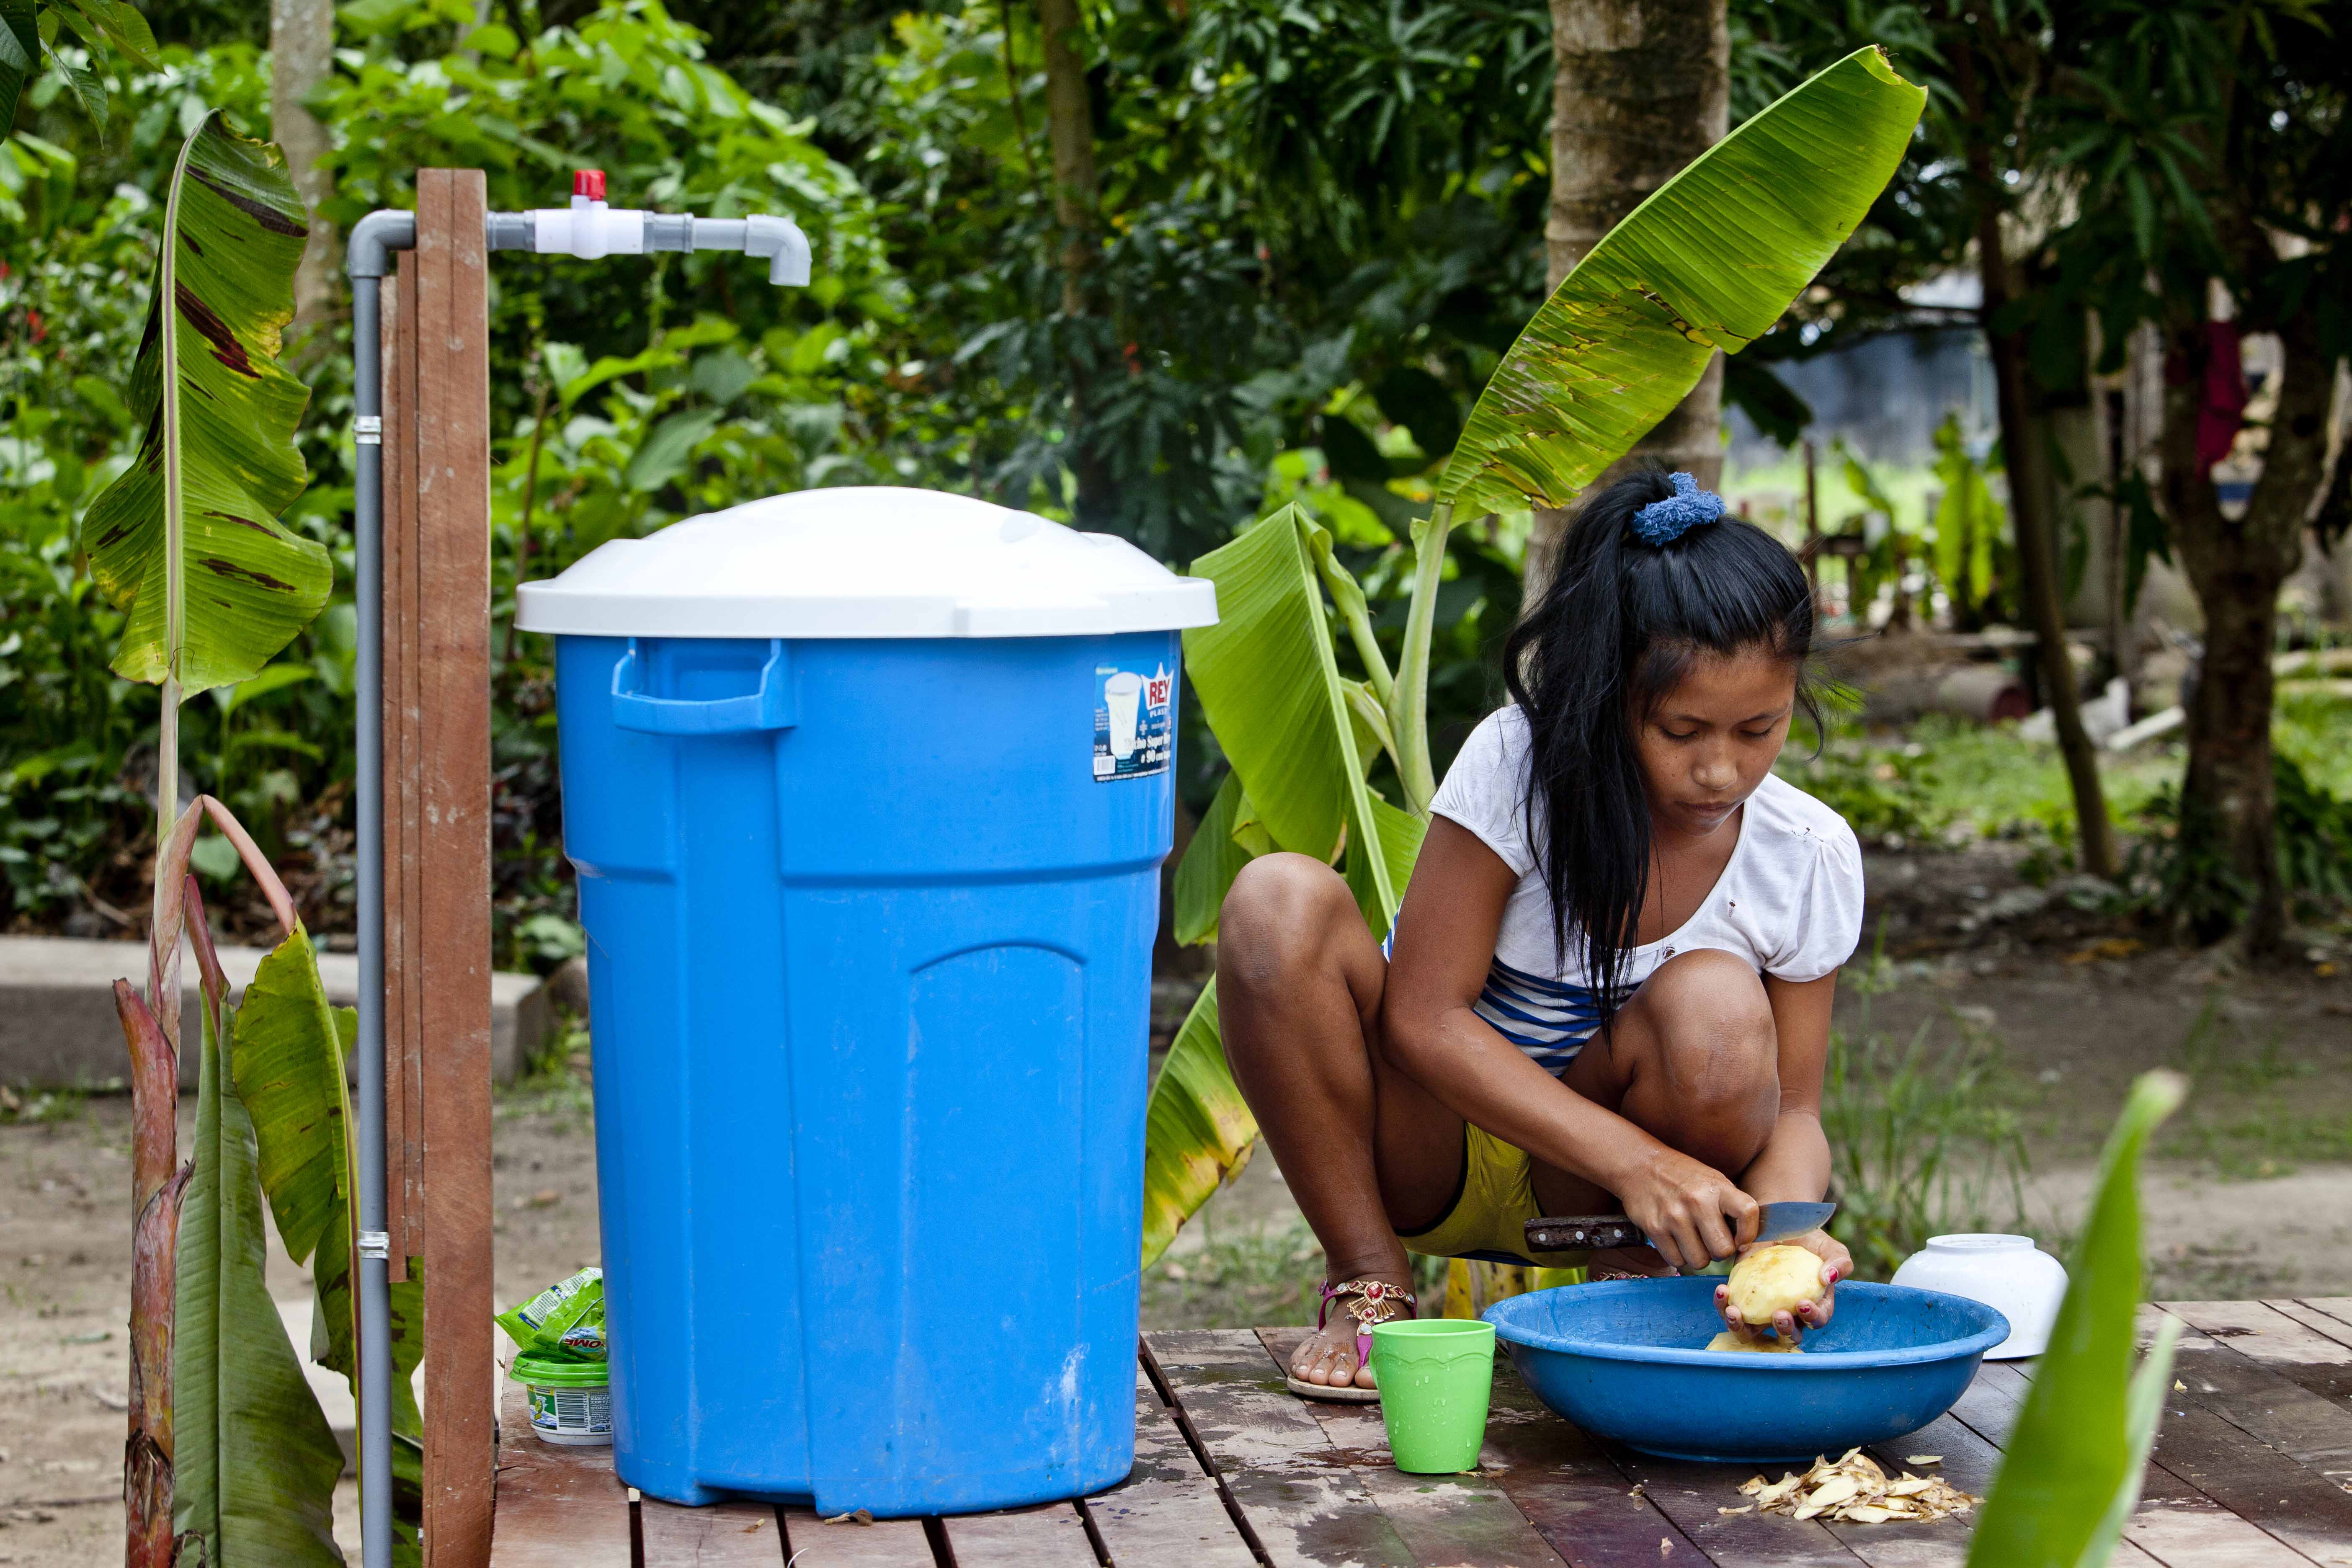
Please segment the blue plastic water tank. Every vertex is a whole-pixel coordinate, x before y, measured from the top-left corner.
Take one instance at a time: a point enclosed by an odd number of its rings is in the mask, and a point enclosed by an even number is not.
[[[1171,847],[1179,628],[1215,619],[1210,584],[1176,577],[1129,545],[963,498],[882,489],[824,490],[767,500],[602,547],[556,579],[520,590],[519,626],[555,635],[565,833],[589,945],[598,1171],[618,1469],[624,1482],[677,1503],[741,1495],[887,1516],[983,1510],[1076,1497],[1117,1481],[1131,1468],[1149,999],[1159,868]]]

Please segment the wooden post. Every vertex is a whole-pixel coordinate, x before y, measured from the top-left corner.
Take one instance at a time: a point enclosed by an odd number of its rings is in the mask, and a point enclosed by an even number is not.
[[[382,312],[386,371],[384,449],[385,895],[388,1181],[396,1280],[421,1259],[425,1283],[424,1543],[427,1568],[486,1568],[490,1550],[495,1420],[491,1265],[489,542],[486,182],[481,171],[420,170],[415,249],[403,256]]]

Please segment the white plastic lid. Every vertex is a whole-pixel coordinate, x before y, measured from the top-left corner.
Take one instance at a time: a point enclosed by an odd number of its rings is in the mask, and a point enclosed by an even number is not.
[[[518,592],[517,626],[536,633],[616,637],[866,638],[1080,636],[1192,627],[1216,622],[1214,586],[1206,580],[1180,577],[1123,539],[1086,532],[968,497],[904,488],[832,488],[769,498],[672,525],[645,539],[609,541],[552,580],[523,584]]]

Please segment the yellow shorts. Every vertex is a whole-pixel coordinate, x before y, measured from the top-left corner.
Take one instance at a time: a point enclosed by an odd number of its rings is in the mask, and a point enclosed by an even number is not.
[[[1532,1156],[1465,1121],[1465,1148],[1462,1184],[1452,1205],[1433,1224],[1417,1231],[1396,1233],[1410,1251],[1430,1256],[1475,1258],[1491,1262],[1564,1268],[1583,1267],[1591,1255],[1585,1251],[1529,1252],[1523,1229],[1528,1221],[1542,1216],[1531,1186]]]

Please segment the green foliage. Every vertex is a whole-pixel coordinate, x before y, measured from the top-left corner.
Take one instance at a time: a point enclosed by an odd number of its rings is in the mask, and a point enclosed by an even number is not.
[[[327,550],[277,521],[305,486],[305,468],[292,439],[310,393],[277,359],[281,331],[292,314],[291,283],[306,234],[302,207],[275,145],[243,141],[210,115],[187,140],[169,188],[145,336],[127,389],[130,415],[146,432],[131,465],[91,503],[82,521],[91,574],[110,605],[127,617],[113,671],[152,685],[173,679],[184,696],[252,679],[322,607],[333,577]]]
[[[1977,629],[1989,619],[2010,618],[2000,607],[1995,590],[2014,581],[2013,565],[1996,567],[1996,552],[2005,552],[2012,563],[2015,552],[2008,541],[2008,510],[1993,495],[1982,468],[1967,450],[1957,415],[1948,415],[1935,435],[1939,455],[1935,468],[1945,488],[1933,519],[1935,535],[1934,567],[1949,600],[1956,623],[1967,629]]]
[[[307,1383],[264,1279],[261,1163],[253,1119],[228,1071],[224,1040],[233,1016],[225,1005],[226,986],[200,933],[198,952],[205,963],[202,1058],[193,1164],[180,1218],[173,1347],[174,1395],[173,1524],[184,1559],[209,1563],[341,1564],[331,1530],[331,1498],[343,1466],[342,1454]]]
[[[1536,315],[1482,393],[1437,490],[1442,499],[1476,508],[1567,505],[1590,480],[1669,412],[1697,380],[1717,348],[1735,353],[1768,331],[1859,224],[1896,169],[1927,95],[1895,75],[1876,47],[1866,47],[1814,77],[1729,134],[1665,184],[1590,251]],[[1728,237],[1725,244],[1694,244],[1697,234]]]
[[[2141,1298],[2141,1242],[2137,1183],[2140,1157],[2153,1131],[2182,1102],[2187,1084],[2176,1074],[2158,1070],[2137,1079],[2104,1153],[2091,1216],[2070,1260],[2070,1286],[1970,1543],[1969,1563],[1991,1568],[2097,1568],[2106,1562],[2137,1501],[2168,1383],[2178,1321],[2167,1321],[2135,1376],[2132,1368],[2135,1318]]]
[[[1864,1007],[1851,1028],[1833,1028],[1823,1089],[1822,1124],[1833,1156],[1832,1188],[1840,1208],[1832,1228],[1854,1256],[1859,1277],[1884,1279],[1935,1234],[2013,1228],[2024,1218],[2023,1185],[2030,1168],[2015,1106],[2017,1088],[1997,1039],[1961,1023],[1948,1044],[1932,1044],[1939,1025],[1929,1019],[1906,1041],[1897,1042],[1872,1026],[1871,988],[1863,986]]]
[[[2137,814],[2143,835],[2133,849],[2126,879],[2154,910],[2208,940],[2234,929],[2251,901],[2253,890],[2225,858],[2210,848],[2218,835],[2183,832],[2184,812],[2196,810],[2172,784],[2163,785]],[[2341,798],[2311,779],[2292,752],[2274,746],[2272,758],[2274,797],[2273,821],[2282,879],[2291,900],[2305,914],[2317,916],[2352,903],[2352,798]]]

